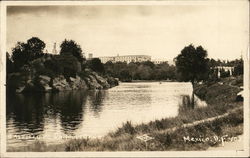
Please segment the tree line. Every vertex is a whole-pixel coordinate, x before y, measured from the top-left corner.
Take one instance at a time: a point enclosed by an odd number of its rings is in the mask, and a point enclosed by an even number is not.
[[[74,40],[63,40],[60,46],[60,51],[58,55],[44,53],[44,49],[46,45],[43,41],[36,37],[32,37],[25,42],[17,42],[16,46],[12,50],[11,55],[7,54],[6,60],[8,74],[14,72],[28,72],[32,71],[33,74],[38,75],[46,75],[52,77],[52,78],[59,75],[63,75],[67,78],[78,75],[82,76],[86,75],[86,69],[90,69],[97,72],[102,75],[110,76],[118,78],[122,81],[143,80],[158,80],[189,81],[193,82],[204,81],[211,81],[218,80],[218,66],[229,66],[234,67],[233,75],[235,76],[243,74],[243,59],[238,59],[231,61],[224,61],[211,59],[207,58],[207,51],[201,46],[195,47],[191,44],[183,48],[179,55],[174,60],[176,65],[169,65],[167,62],[159,64],[155,64],[151,61],[139,62],[132,62],[128,63],[124,62],[118,62],[114,63],[110,61],[104,64],[100,60],[99,58],[94,58],[88,61],[84,56],[81,47]],[[221,71],[221,77],[229,77],[229,72],[222,70]]]
[[[176,80],[175,70],[175,66],[171,65],[170,66],[167,62],[160,64],[154,64],[153,62],[149,61],[146,61],[142,62],[132,62],[128,63],[124,62],[118,62],[116,63],[108,62],[104,64],[104,67],[107,74],[114,76],[123,80],[123,81],[140,80]]]
[[[75,41],[71,40],[65,40],[61,43],[60,47],[61,49],[58,55],[51,54],[47,53],[44,53],[44,49],[46,45],[43,41],[36,37],[32,37],[25,42],[17,42],[16,46],[12,50],[11,56],[7,53],[6,61],[7,65],[7,74],[17,72],[25,74],[32,74],[36,76],[42,75],[46,75],[53,78],[59,75],[64,75],[65,78],[74,77],[79,73],[83,71],[85,66],[86,60],[83,55],[81,47]]]

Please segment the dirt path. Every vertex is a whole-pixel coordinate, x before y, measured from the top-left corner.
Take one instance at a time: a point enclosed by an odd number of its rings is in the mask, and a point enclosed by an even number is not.
[[[224,114],[217,116],[201,120],[192,122],[192,123],[183,124],[183,125],[179,127],[174,127],[169,129],[161,130],[153,133],[158,134],[163,134],[176,131],[177,130],[183,128],[196,126],[196,125],[209,122],[212,121],[214,121],[218,119],[223,118],[238,110],[244,108],[242,107],[238,107],[240,108],[236,108],[232,110],[231,110],[228,112]]]
[[[217,116],[201,120],[190,123],[185,124],[179,127],[176,127],[159,131],[155,132],[157,134],[163,134],[176,131],[177,130],[183,128],[196,126],[196,125],[209,122],[212,121],[214,121],[218,119],[223,118],[237,111],[238,110],[244,108],[242,107],[238,107],[240,108],[236,108],[224,114]],[[231,142],[226,141],[220,144],[216,147],[210,147],[206,150],[238,150],[242,150],[244,149],[243,136],[244,135],[238,135],[240,136],[236,136],[234,140],[230,141]]]

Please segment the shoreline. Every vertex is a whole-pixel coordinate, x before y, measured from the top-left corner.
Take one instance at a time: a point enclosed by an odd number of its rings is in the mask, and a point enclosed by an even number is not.
[[[121,81],[119,82],[126,83],[134,83],[147,82],[179,82],[176,80],[133,80],[129,81]]]

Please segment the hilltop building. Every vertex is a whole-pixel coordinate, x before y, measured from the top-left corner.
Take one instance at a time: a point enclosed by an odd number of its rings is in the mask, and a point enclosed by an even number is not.
[[[151,59],[151,56],[147,55],[129,55],[119,56],[119,54],[116,56],[109,56],[97,57],[102,61],[100,62],[105,63],[109,61],[114,62],[112,63],[119,62],[124,62],[128,63],[133,62],[139,62],[150,61],[154,63],[155,64],[161,64],[165,62],[166,62],[170,65],[174,65],[174,61],[173,60],[161,59]],[[93,54],[91,52],[88,56],[88,60],[92,59],[93,58]]]
[[[174,61],[173,60],[161,59],[152,59],[151,62],[153,62],[155,64],[161,64],[166,62],[170,65],[174,65]]]
[[[105,63],[109,61],[114,62],[125,62],[129,63],[132,62],[136,62],[151,61],[151,56],[145,55],[128,55],[122,56],[116,55],[118,56],[111,56],[101,57],[97,57],[102,61],[100,62]]]

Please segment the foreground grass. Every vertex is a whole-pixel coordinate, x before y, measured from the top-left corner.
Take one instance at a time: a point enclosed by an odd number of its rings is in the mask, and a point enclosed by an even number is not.
[[[206,138],[211,139],[215,137],[220,138],[225,135],[229,137],[234,137],[243,133],[243,106],[242,102],[235,102],[236,95],[240,90],[239,88],[228,85],[220,85],[215,83],[210,85],[196,85],[195,91],[196,95],[203,99],[208,103],[207,107],[191,109],[185,106],[181,107],[179,111],[179,115],[176,117],[152,121],[146,124],[134,125],[130,122],[123,123],[123,126],[116,130],[99,139],[74,139],[62,144],[54,145],[47,145],[42,142],[37,142],[29,146],[16,149],[12,148],[8,151],[146,151],[144,150],[153,151],[176,150],[204,150],[211,146],[215,146],[221,143],[219,140],[215,141],[200,141],[196,142],[190,141],[184,141],[184,137],[195,138]],[[227,116],[195,125],[184,128],[180,128],[185,124],[225,114],[228,113]],[[154,138],[146,143],[136,138],[137,135],[147,134]],[[168,129],[174,128],[176,127],[180,127],[173,131]],[[238,109],[233,112],[232,109]]]

